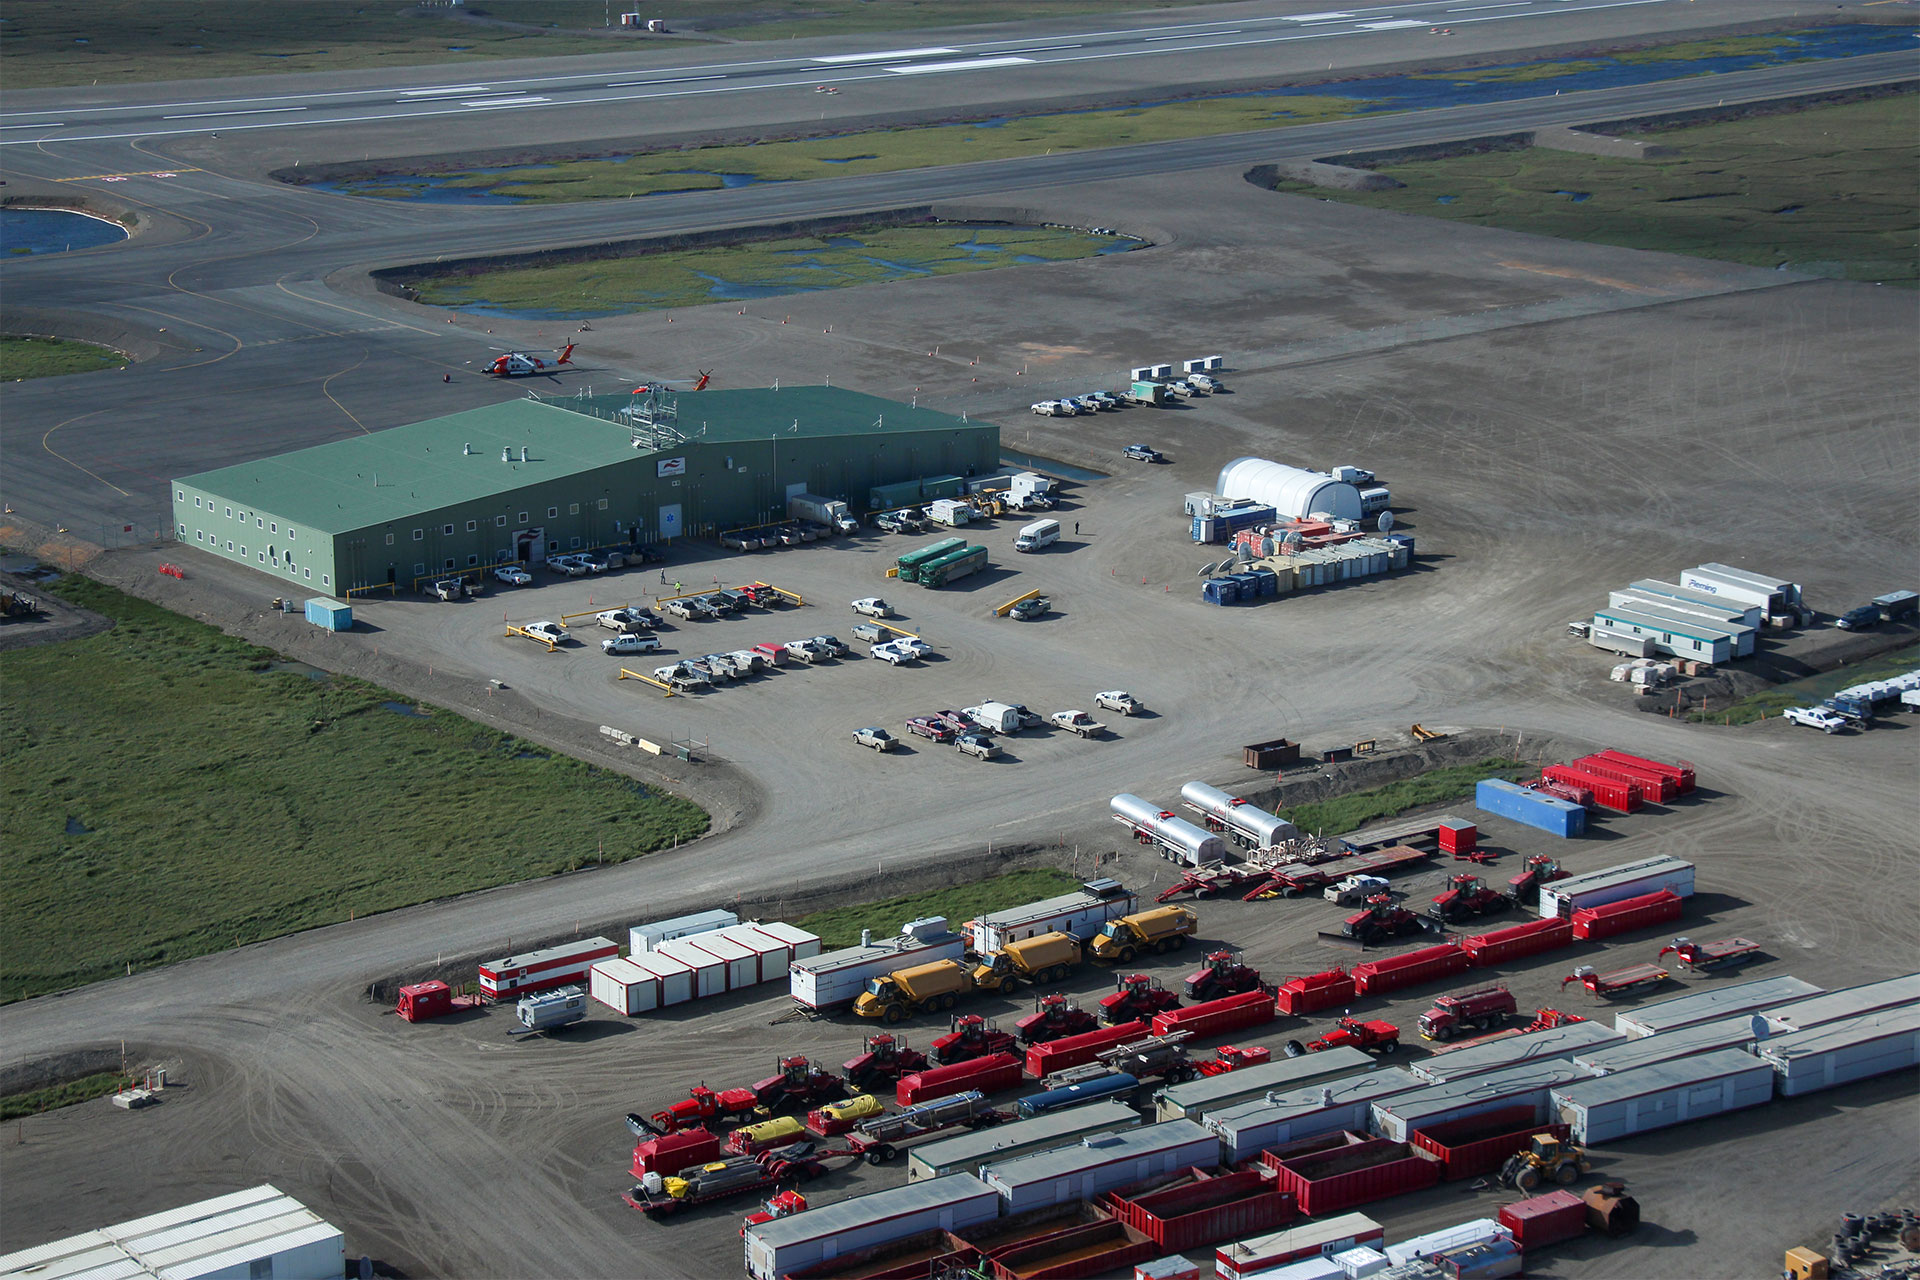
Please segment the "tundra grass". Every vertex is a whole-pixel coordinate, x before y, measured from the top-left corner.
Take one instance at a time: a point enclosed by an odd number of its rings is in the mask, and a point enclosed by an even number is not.
[[[862,929],[869,929],[875,937],[896,936],[905,922],[931,916],[944,916],[952,927],[986,912],[1001,910],[1073,891],[1079,882],[1067,873],[1051,869],[1032,869],[1011,872],[965,885],[839,907],[809,915],[797,921],[797,926],[819,935],[824,951],[859,945]]]
[[[1672,159],[1625,160],[1538,149],[1509,150],[1381,167],[1379,171],[1406,185],[1400,190],[1354,193],[1285,182],[1277,189],[1379,208],[1571,239],[1730,261],[1823,276],[1912,286],[1920,275],[1920,221],[1915,200],[1916,138],[1920,138],[1920,96],[1906,95],[1644,134],[1646,141],[1679,149]]]
[[[483,305],[489,308],[586,315],[700,305],[716,299],[716,282],[758,290],[796,292],[857,285],[912,276],[937,276],[1016,265],[1018,259],[1068,260],[1096,255],[1120,240],[1057,228],[971,228],[949,225],[865,228],[828,239],[805,237],[431,278],[415,285],[418,301],[445,306]],[[958,247],[962,243],[996,246],[999,251],[990,255]]]
[[[1695,711],[1688,717],[1696,722],[1739,725],[1775,716],[1789,706],[1810,706],[1821,702],[1844,688],[1902,674],[1920,666],[1920,645],[1913,645],[1863,661],[1780,685],[1744,698],[1717,712]]]
[[[1391,817],[1417,807],[1449,801],[1472,795],[1478,781],[1491,776],[1514,780],[1533,774],[1535,770],[1497,757],[1470,764],[1447,766],[1413,777],[1363,791],[1288,808],[1281,813],[1304,832],[1334,837],[1357,829],[1367,823]]]
[[[118,1092],[129,1078],[119,1073],[105,1072],[50,1086],[0,1097],[0,1121],[17,1119],[84,1102]]]
[[[0,949],[0,1000],[18,999],[424,900],[635,857],[704,832],[709,819],[697,806],[440,710],[400,715],[397,695],[359,680],[276,669],[274,653],[91,581],[70,576],[54,586],[57,595],[116,620],[114,629],[88,638],[0,652],[0,896],[8,921]]]
[[[124,367],[128,362],[127,357],[112,349],[78,341],[9,335],[0,337],[0,381],[13,381],[50,376],[58,376]]]

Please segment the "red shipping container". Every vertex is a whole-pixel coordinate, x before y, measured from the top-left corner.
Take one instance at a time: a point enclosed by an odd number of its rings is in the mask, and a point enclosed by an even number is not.
[[[1196,1040],[1219,1036],[1272,1021],[1276,1015],[1275,998],[1266,991],[1257,989],[1191,1006],[1161,1012],[1153,1018],[1152,1034],[1164,1035],[1174,1031],[1189,1031]]]
[[[946,1267],[968,1275],[966,1269],[980,1265],[982,1256],[979,1250],[945,1230],[934,1228],[897,1240],[863,1248],[782,1273],[782,1280],[835,1280],[851,1276],[863,1280],[926,1280],[930,1274],[947,1274]]]
[[[1473,967],[1488,967],[1570,945],[1574,935],[1571,921],[1556,917],[1549,917],[1490,931],[1462,939],[1460,945]]]
[[[1293,1193],[1301,1213],[1315,1217],[1336,1213],[1354,1206],[1434,1185],[1439,1180],[1441,1165],[1407,1143],[1343,1133],[1318,1149],[1290,1156],[1287,1148],[1262,1153],[1261,1164],[1274,1169],[1280,1188]]]
[[[396,1013],[408,1022],[418,1022],[444,1016],[452,1011],[452,994],[449,986],[445,981],[432,980],[422,983],[404,986],[399,989]]]
[[[1567,800],[1583,808],[1590,809],[1594,806],[1594,796],[1590,788],[1543,777],[1526,784],[1529,788]]]
[[[1052,1072],[1092,1062],[1100,1051],[1147,1037],[1152,1034],[1147,1024],[1138,1020],[1031,1046],[1026,1052],[1026,1073],[1037,1080]]]
[[[634,1178],[642,1178],[649,1172],[657,1172],[664,1176],[676,1174],[691,1166],[720,1159],[720,1139],[706,1128],[691,1128],[652,1138],[637,1144],[634,1149],[631,1171]]]
[[[1637,811],[1641,807],[1642,795],[1638,785],[1618,778],[1608,777],[1583,767],[1568,765],[1549,765],[1542,770],[1543,776],[1554,781],[1563,782],[1591,789],[1596,803],[1607,808],[1626,813]]]
[[[1078,1277],[1093,1277],[1130,1269],[1134,1264],[1158,1257],[1161,1250],[1150,1238],[1108,1217],[1102,1221],[1080,1225],[991,1253],[988,1260],[998,1280],[1067,1280]]]
[[[1196,1168],[1174,1184],[1129,1197],[1125,1192],[1110,1192],[1105,1205],[1115,1218],[1150,1238],[1165,1252],[1182,1252],[1220,1241],[1280,1227],[1299,1216],[1293,1196],[1281,1190],[1271,1169],[1250,1167],[1218,1177]]]
[[[1690,762],[1681,761],[1671,764],[1633,755],[1613,749],[1607,749],[1595,754],[1595,758],[1614,761],[1620,764],[1632,766],[1673,778],[1677,795],[1691,793],[1696,787],[1696,774],[1694,766]]]
[[[1531,1251],[1583,1235],[1587,1228],[1587,1208],[1581,1196],[1566,1190],[1555,1190],[1500,1208],[1497,1219],[1500,1225],[1508,1230],[1523,1251]]]
[[[1329,1008],[1346,1006],[1352,1002],[1355,992],[1354,980],[1345,970],[1336,968],[1322,973],[1289,979],[1278,989],[1277,1004],[1278,1012],[1291,1016],[1301,1016]]]
[[[1681,917],[1683,899],[1669,890],[1661,890],[1654,893],[1626,899],[1601,906],[1575,910],[1572,914],[1571,928],[1574,937],[1585,940],[1596,940],[1677,920]]]
[[[1570,1133],[1567,1124],[1540,1125],[1534,1122],[1535,1111],[1532,1106],[1509,1107],[1460,1120],[1443,1122],[1411,1131],[1408,1139],[1416,1148],[1428,1152],[1441,1162],[1444,1179],[1453,1180],[1496,1172],[1511,1155],[1528,1147],[1533,1134],[1551,1132],[1564,1141]]]
[[[1455,820],[1450,820],[1439,824],[1437,829],[1438,843],[1441,852],[1462,855],[1473,852],[1477,845],[1477,824]]]
[[[899,1105],[906,1106],[976,1089],[989,1094],[1017,1086],[1023,1079],[1019,1056],[1009,1053],[1001,1053],[942,1067],[933,1068],[903,1076],[896,1085],[896,1097]]]
[[[1395,990],[1453,975],[1469,967],[1469,957],[1458,945],[1449,942],[1354,966],[1352,972],[1356,991],[1361,994],[1372,994]]]
[[[1600,754],[1583,757],[1573,762],[1575,766],[1637,784],[1646,800],[1663,803],[1670,801],[1679,793],[1676,779],[1670,775],[1648,767],[1627,761],[1612,759]]]

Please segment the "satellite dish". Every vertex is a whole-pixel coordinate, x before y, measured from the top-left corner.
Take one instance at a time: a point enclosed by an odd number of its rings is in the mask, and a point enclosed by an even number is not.
[[[1392,511],[1383,511],[1380,515],[1376,526],[1379,532],[1386,533],[1394,527],[1394,517]]]
[[[1299,547],[1302,541],[1302,534],[1297,530],[1290,530],[1282,540],[1282,545],[1290,551]]]
[[[1234,559],[1242,563],[1250,562],[1254,557],[1251,549],[1245,542],[1236,546]]]

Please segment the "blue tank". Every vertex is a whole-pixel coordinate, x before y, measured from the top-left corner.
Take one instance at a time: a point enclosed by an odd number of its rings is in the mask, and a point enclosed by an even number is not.
[[[1131,1094],[1141,1082],[1128,1073],[1115,1073],[1094,1080],[1077,1083],[1020,1099],[1015,1106],[1021,1118],[1029,1118],[1108,1098],[1115,1098]]]

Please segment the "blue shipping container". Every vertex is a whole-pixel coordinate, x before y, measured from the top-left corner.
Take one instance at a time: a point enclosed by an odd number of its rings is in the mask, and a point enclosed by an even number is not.
[[[1211,543],[1225,540],[1217,527],[1214,519],[1206,516],[1194,516],[1191,525],[1191,540],[1196,543]]]
[[[1228,605],[1239,603],[1239,583],[1231,578],[1216,578],[1207,580],[1203,585],[1203,598],[1209,603],[1220,605]]]
[[[1021,1117],[1028,1118],[1111,1097],[1130,1095],[1140,1082],[1133,1076],[1125,1073],[1117,1073],[1097,1079],[1070,1085],[1020,1099],[1015,1106]]]
[[[1257,593],[1260,598],[1278,598],[1278,576],[1274,571],[1265,569],[1255,569],[1250,574],[1257,589]]]
[[[1215,521],[1230,531],[1236,531],[1265,524],[1269,525],[1275,523],[1277,516],[1276,509],[1270,506],[1236,508],[1228,511],[1216,513]]]
[[[1566,838],[1583,835],[1586,813],[1585,808],[1562,799],[1527,789],[1501,779],[1482,779],[1476,786],[1476,808]]]
[[[311,598],[305,602],[305,617],[309,623],[333,631],[349,631],[353,626],[351,605],[329,598]]]

